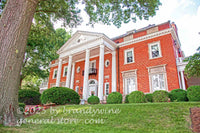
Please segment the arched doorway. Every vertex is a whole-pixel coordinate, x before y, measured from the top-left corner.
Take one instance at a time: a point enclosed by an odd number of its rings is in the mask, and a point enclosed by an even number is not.
[[[88,93],[88,97],[90,97],[93,93],[95,97],[96,95],[97,97],[97,92],[98,94],[97,89],[97,80],[93,79],[90,79],[88,85],[89,83],[88,87],[89,85]]]

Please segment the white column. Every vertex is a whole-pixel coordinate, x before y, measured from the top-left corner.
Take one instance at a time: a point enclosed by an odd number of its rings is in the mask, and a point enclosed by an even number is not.
[[[179,70],[177,68],[178,74],[179,86],[181,89],[182,87],[182,83],[181,82]]]
[[[60,79],[61,75],[62,63],[62,59],[59,59],[58,68],[56,82],[56,87],[59,87],[60,85]]]
[[[71,76],[70,78],[71,73],[71,69],[72,61],[72,56],[69,56],[68,64],[67,73],[66,86],[67,87],[69,88],[70,86],[70,80]]]
[[[103,93],[104,79],[104,45],[100,45],[100,49],[99,64],[99,76],[98,81],[99,79],[98,88],[98,96],[100,100],[103,100]]]
[[[185,72],[181,71],[181,75],[182,87],[183,90],[186,90],[185,82],[184,77],[184,73]]]
[[[116,51],[113,51],[112,54],[112,92],[116,92]]]
[[[72,66],[72,70],[71,79],[70,88],[73,89],[74,84],[74,80],[75,68],[75,64],[74,62]]]
[[[88,84],[89,70],[89,61],[90,51],[88,48],[86,51],[85,63],[84,76],[83,91],[83,99],[86,100],[87,100],[88,92]]]

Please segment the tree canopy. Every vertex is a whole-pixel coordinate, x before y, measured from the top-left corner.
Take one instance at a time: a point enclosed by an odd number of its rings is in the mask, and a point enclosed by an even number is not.
[[[187,77],[191,78],[189,77],[200,77],[200,46],[197,50],[197,51],[194,55],[189,57],[184,60],[189,62],[188,63],[185,68],[185,71],[184,71],[187,76]]]

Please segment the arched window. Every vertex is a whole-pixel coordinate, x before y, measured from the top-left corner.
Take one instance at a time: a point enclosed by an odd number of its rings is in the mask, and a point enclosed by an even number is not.
[[[96,81],[92,80],[88,83],[91,84],[95,84],[95,82]]]

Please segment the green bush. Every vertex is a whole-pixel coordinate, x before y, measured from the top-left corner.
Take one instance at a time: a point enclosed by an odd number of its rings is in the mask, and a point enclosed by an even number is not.
[[[175,89],[173,90],[169,93],[170,101],[174,102],[175,101],[179,102],[180,101],[187,101],[188,100],[187,97],[187,92],[185,90],[179,89]]]
[[[167,102],[169,97],[168,94],[168,92],[163,90],[160,90],[153,92],[153,102]]]
[[[41,97],[41,101],[43,104],[50,103],[54,103],[58,105],[61,105],[69,103],[70,104],[79,104],[80,102],[80,97],[77,92],[76,92],[73,90],[69,88],[63,87],[53,87],[51,88],[46,90],[42,93]]]
[[[125,103],[129,103],[128,99],[129,95],[126,95],[125,99]]]
[[[187,90],[187,96],[190,102],[191,101],[200,101],[200,86],[190,86]]]
[[[27,105],[37,105],[41,103],[40,100],[40,96],[42,95],[38,92],[31,90],[25,89],[21,89],[23,90],[19,90],[18,102],[19,101],[21,103],[23,103]]]
[[[122,94],[118,92],[113,92],[109,94],[107,99],[107,103],[110,104],[115,104],[122,103]]]
[[[23,103],[19,103],[19,107],[21,112],[24,112],[25,110],[25,104]]]
[[[131,92],[128,98],[129,103],[144,103],[145,101],[145,96],[143,92],[139,91],[134,91],[132,92]]]
[[[149,93],[150,94],[146,94],[145,97],[147,102],[153,102],[153,94]]]
[[[93,95],[89,97],[87,101],[88,103],[93,104],[98,104],[100,101],[98,97],[97,96],[93,96]]]

